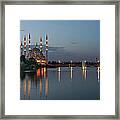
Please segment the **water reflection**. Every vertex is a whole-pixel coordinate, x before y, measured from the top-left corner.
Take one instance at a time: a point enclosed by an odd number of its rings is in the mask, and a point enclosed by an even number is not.
[[[42,68],[42,77],[46,78],[45,77],[44,72],[44,68]]]
[[[59,70],[57,73],[57,78],[60,83],[61,80],[61,72]]]
[[[45,91],[45,96],[47,97],[48,96],[48,86],[49,84],[48,84],[48,74],[47,74],[47,68],[45,67],[44,68],[40,68],[37,70],[37,76],[39,79],[40,80],[40,86],[39,86],[40,87],[40,97],[42,97],[44,95],[44,91]],[[45,82],[45,84],[44,83]],[[45,90],[43,91],[43,90]],[[43,81],[44,81],[44,82]]]
[[[36,85],[36,89],[37,87],[37,76],[38,75],[34,74],[34,81]],[[36,92],[37,92],[37,91],[36,90]]]
[[[44,67],[44,78],[47,77],[46,74],[47,70],[46,72],[46,67]]]
[[[31,86],[31,82],[29,78],[28,83],[28,96],[30,100],[30,96]]]
[[[73,73],[73,68],[71,66],[71,72],[70,73],[71,79],[72,81]]]
[[[97,67],[97,73],[98,83],[100,80],[100,67]]]
[[[33,99],[36,98],[37,100],[39,96],[39,99],[50,99],[51,94],[50,90],[51,91],[55,86],[57,90],[57,83],[61,83],[61,88],[67,90],[66,87],[73,87],[74,83],[76,85],[74,89],[77,89],[84,83],[80,84],[78,83],[83,81],[81,80],[85,80],[88,81],[88,83],[86,84],[91,84],[89,82],[89,79],[93,80],[94,79],[98,80],[98,84],[100,80],[100,67],[95,68],[90,71],[89,69],[83,69],[81,70],[82,74],[82,77],[80,74],[80,68],[75,68],[71,66],[68,68],[64,68],[60,67],[56,68],[52,71],[52,69],[49,69],[49,71],[46,67],[42,68],[39,68],[36,73],[32,74],[26,74],[24,78],[21,79],[21,99]],[[58,93],[60,92],[56,93],[58,91],[54,91],[57,96]],[[69,80],[66,80],[69,79],[73,81],[69,83]],[[95,81],[92,83],[95,84],[96,84]],[[74,95],[76,95],[73,90]],[[55,75],[57,72],[57,76]],[[69,72],[69,76],[67,76],[68,74]],[[71,90],[73,89],[71,88],[70,88]],[[97,76],[96,78],[94,77]],[[69,88],[68,90],[70,91]],[[73,75],[74,73],[74,77]],[[22,96],[23,94],[23,98]],[[64,95],[64,92],[63,93]]]
[[[26,79],[24,79],[24,99],[26,96]]]
[[[87,70],[86,69],[82,69],[82,74],[85,81],[87,77]]]
[[[45,89],[45,94],[47,98],[48,95],[48,76],[46,71],[46,76]]]
[[[40,77],[41,73],[41,69],[38,69],[37,72],[37,76]]]
[[[40,79],[40,96],[42,96],[42,79]]]

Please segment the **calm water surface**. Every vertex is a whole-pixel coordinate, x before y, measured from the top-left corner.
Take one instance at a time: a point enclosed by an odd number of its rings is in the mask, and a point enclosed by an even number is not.
[[[59,68],[44,68],[38,69],[36,73],[31,74],[29,73],[23,74],[23,73],[21,74],[20,97],[21,100],[99,100],[100,98],[100,71],[96,70],[98,69],[94,67],[92,68],[87,68],[87,70],[82,70],[81,67],[63,67]]]

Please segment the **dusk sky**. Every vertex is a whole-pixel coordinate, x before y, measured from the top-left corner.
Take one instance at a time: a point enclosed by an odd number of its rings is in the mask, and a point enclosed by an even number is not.
[[[86,60],[89,61],[95,61],[95,57],[96,58],[100,59],[100,21],[98,20],[21,20],[20,23],[20,40],[22,40],[24,35],[30,33],[31,37],[31,44],[33,45],[35,44],[35,40],[39,45],[40,35],[44,38],[46,33],[48,34],[49,49],[48,52],[49,60],[56,60],[71,61],[69,60],[76,61]],[[44,42],[45,44],[45,39]]]

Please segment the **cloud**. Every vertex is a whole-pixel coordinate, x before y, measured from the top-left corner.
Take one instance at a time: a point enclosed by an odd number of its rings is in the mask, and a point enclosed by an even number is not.
[[[78,44],[75,42],[70,42],[73,44]]]
[[[74,45],[78,43],[76,42],[71,42],[71,44],[75,44]]]
[[[50,52],[57,52],[65,50],[64,49],[64,47],[50,47],[48,48]]]

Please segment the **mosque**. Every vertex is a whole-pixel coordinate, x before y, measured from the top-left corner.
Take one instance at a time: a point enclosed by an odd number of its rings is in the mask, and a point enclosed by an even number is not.
[[[21,43],[20,47],[21,53],[20,54],[25,56],[25,58],[29,60],[30,58],[34,58],[38,64],[44,65],[48,64],[48,36],[46,33],[45,40],[45,50],[43,50],[43,39],[40,35],[40,38],[39,45],[35,45],[32,49],[31,46],[31,39],[30,32],[26,37],[26,34],[23,38],[23,42],[22,40]]]

